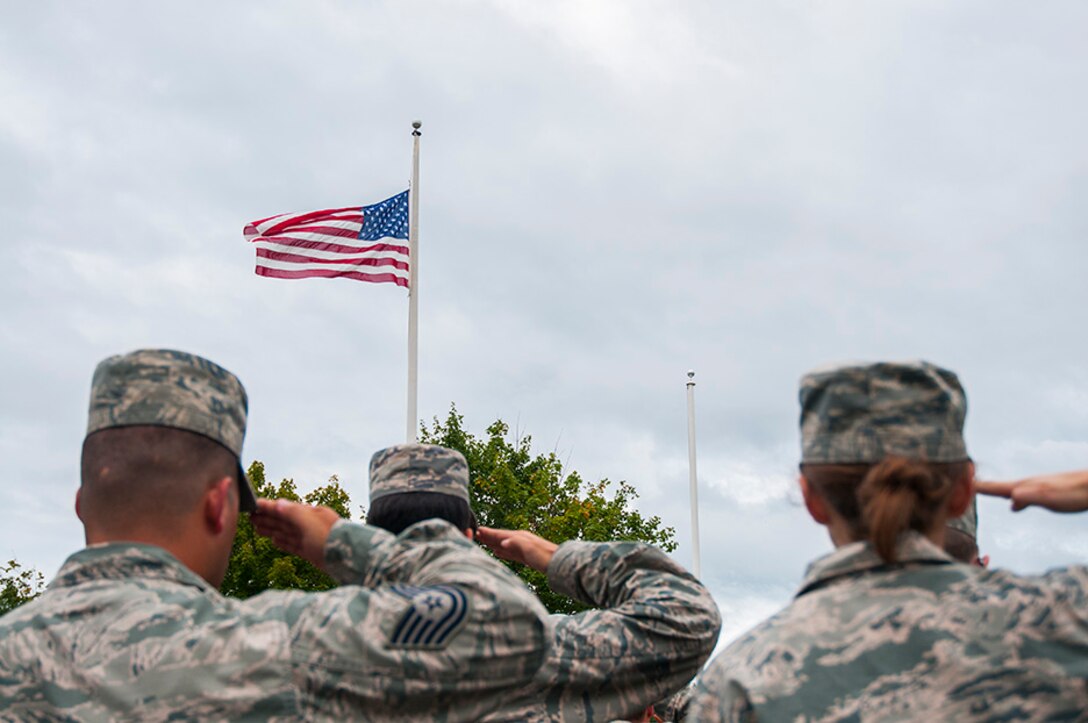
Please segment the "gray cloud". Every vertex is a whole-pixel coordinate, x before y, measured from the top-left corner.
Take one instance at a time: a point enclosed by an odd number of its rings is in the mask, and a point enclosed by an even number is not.
[[[501,416],[590,478],[627,479],[639,487],[639,507],[677,527],[681,561],[688,561],[684,370],[697,369],[703,568],[727,614],[728,636],[787,600],[808,559],[830,545],[796,502],[796,382],[805,369],[835,359],[928,358],[958,370],[971,396],[968,440],[983,474],[1005,477],[1084,465],[1088,377],[1083,370],[1085,192],[1086,58],[1080,37],[1088,12],[1080,3],[835,3],[744,2],[727,6],[619,2],[539,4],[499,0],[449,3],[99,3],[92,7],[45,1],[9,7],[0,36],[0,203],[9,275],[0,290],[6,321],[0,328],[0,448],[10,479],[0,490],[0,551],[51,573],[82,540],[72,509],[90,370],[101,356],[142,346],[177,346],[208,355],[243,376],[253,401],[246,455],[309,488],[338,473],[358,499],[365,497],[369,453],[403,437],[405,304],[403,290],[342,282],[279,282],[257,278],[240,228],[250,220],[276,213],[381,200],[408,184],[408,120],[423,118],[420,414],[442,416],[454,401],[475,431]],[[1007,511],[999,501],[983,503],[982,544],[997,562],[1028,571],[1082,559],[1088,542],[1076,518]]]

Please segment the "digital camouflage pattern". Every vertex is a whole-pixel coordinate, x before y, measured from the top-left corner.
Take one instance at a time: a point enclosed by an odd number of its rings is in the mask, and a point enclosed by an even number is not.
[[[1088,715],[1088,568],[1074,566],[1031,578],[957,563],[915,532],[901,542],[898,564],[884,564],[864,541],[846,545],[812,564],[793,603],[725,649],[700,678],[690,712],[692,721],[909,721],[1085,720]]]
[[[235,375],[207,359],[181,351],[144,349],[123,355],[112,356],[99,363],[93,376],[88,418],[87,435],[109,428],[143,425],[171,427],[203,435],[227,448],[240,460],[247,420],[248,399],[243,386]],[[256,510],[255,494],[239,462],[242,510]]]
[[[924,361],[841,366],[813,371],[803,377],[800,384],[802,463],[815,464],[874,464],[892,455],[934,462],[960,462],[968,459],[963,434],[967,405],[963,389],[954,373]]]
[[[403,444],[380,450],[372,456],[369,467],[370,487],[370,501],[392,494],[419,492],[429,492],[449,495],[469,502],[469,474],[466,460],[460,452],[436,445],[422,444]]]
[[[655,702],[681,689],[699,671],[715,647],[721,624],[719,612],[707,588],[658,549],[642,543],[568,541],[559,547],[547,570],[551,589],[598,608],[574,615],[549,616],[550,644],[548,655],[534,682],[488,720],[521,721],[605,721],[633,717]]]
[[[560,546],[547,569],[551,589],[602,609],[569,616],[548,616],[548,654],[533,683],[511,698],[486,720],[521,721],[563,721],[604,720],[634,714],[688,682],[711,654],[721,625],[717,609],[707,589],[657,549],[642,543],[622,542],[595,543],[571,541]],[[449,494],[468,501],[468,469],[462,454],[437,445],[398,445],[374,454],[370,468],[372,501],[387,494],[422,491]]]
[[[688,713],[694,688],[689,685],[655,705],[655,714],[664,722],[675,722],[687,720]]]
[[[327,592],[269,591],[244,601],[224,597],[160,547],[120,542],[87,548],[70,557],[44,595],[0,619],[0,720],[160,721],[171,720],[475,720],[495,710],[511,696],[533,683],[546,651],[546,611],[512,573],[442,521],[417,524],[396,538],[381,529],[340,521],[333,527],[326,549],[328,568],[343,586]],[[445,618],[430,609],[450,589],[464,595],[463,619]],[[406,622],[444,624],[441,645],[397,628]]]

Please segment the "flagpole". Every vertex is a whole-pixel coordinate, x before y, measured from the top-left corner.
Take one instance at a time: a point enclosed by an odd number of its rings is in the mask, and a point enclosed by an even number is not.
[[[695,372],[690,369],[687,373],[688,380],[686,384],[687,390],[688,435],[689,475],[691,512],[692,546],[693,573],[697,579],[701,576],[697,490],[696,451],[695,421],[694,402]]]
[[[418,281],[419,259],[419,154],[421,121],[412,121],[413,152],[412,159],[412,171],[409,196],[409,301],[408,328],[408,364],[406,434],[406,441],[411,444],[417,441],[418,426],[417,421],[417,383],[418,347],[418,306],[419,296]]]

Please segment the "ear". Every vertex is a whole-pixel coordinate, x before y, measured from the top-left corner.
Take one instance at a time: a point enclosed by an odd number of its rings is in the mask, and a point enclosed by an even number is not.
[[[812,518],[818,523],[825,526],[829,525],[831,518],[825,501],[802,474],[799,481],[805,505],[807,510]]]
[[[465,536],[471,541],[475,541],[475,536],[474,531],[470,528],[465,528],[464,531]]]
[[[81,497],[82,487],[77,489],[75,500],[75,511],[78,519],[83,523],[83,518],[81,510]]]
[[[207,489],[204,499],[204,518],[209,530],[215,534],[219,534],[228,528],[229,518],[232,512],[237,513],[236,506],[231,506],[231,494],[234,481],[230,476],[221,479]]]
[[[974,474],[974,464],[970,465],[968,473],[953,483],[953,488],[948,500],[947,507],[947,511],[950,519],[959,517],[966,512],[974,495],[974,488],[973,484]]]

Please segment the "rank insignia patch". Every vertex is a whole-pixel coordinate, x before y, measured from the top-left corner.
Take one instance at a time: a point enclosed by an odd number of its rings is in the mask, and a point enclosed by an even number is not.
[[[465,594],[457,587],[449,586],[418,587],[394,585],[392,591],[410,601],[410,605],[396,625],[390,640],[390,646],[401,648],[438,649],[443,647],[466,619],[468,604]]]

